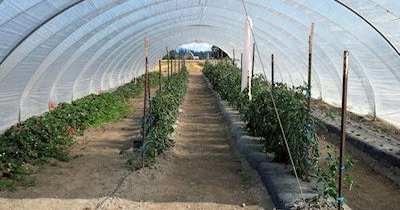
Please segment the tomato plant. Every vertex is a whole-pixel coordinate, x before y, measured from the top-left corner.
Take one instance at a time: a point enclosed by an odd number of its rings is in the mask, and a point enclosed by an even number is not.
[[[147,136],[147,140],[144,146],[146,157],[154,161],[154,155],[162,153],[168,147],[172,146],[172,142],[170,140],[170,136],[174,131],[173,125],[178,117],[179,111],[179,107],[183,100],[187,87],[189,74],[185,67],[180,72],[173,75],[171,79],[164,86],[162,90],[157,91],[155,95],[152,99],[147,118],[145,119],[148,125],[145,129]]]
[[[303,179],[308,180],[310,176],[316,176],[319,182],[323,182],[323,188],[319,195],[311,199],[314,202],[319,202],[319,199],[331,197],[337,200],[337,185],[339,163],[337,155],[337,151],[330,149],[327,160],[328,170],[322,170],[319,165],[319,137],[316,132],[315,127],[321,124],[307,114],[307,88],[302,86],[296,87],[288,87],[286,84],[280,83],[275,84],[273,88],[262,76],[255,77],[252,82],[252,101],[248,100],[247,89],[240,93],[240,85],[241,71],[235,66],[226,61],[222,61],[214,66],[207,62],[203,69],[203,73],[209,80],[213,87],[220,95],[222,99],[226,100],[232,105],[239,110],[248,132],[252,135],[264,138],[265,151],[274,154],[274,160],[285,163],[289,162],[288,152],[284,144],[281,130],[276,116],[276,112],[279,114],[297,172]],[[351,188],[353,181],[347,172],[343,178],[349,188]],[[345,168],[348,169],[353,165],[353,160],[347,155]],[[272,100],[273,96],[277,109],[275,112]]]
[[[240,85],[241,71],[237,67],[232,65],[229,61],[223,61],[214,66],[209,63],[206,64],[203,70],[203,74],[208,78],[212,84],[214,89],[220,94],[221,98],[226,100],[238,109],[249,133],[253,135],[263,137],[266,151],[274,154],[274,161],[289,163],[288,152],[284,143],[274,108],[273,107],[271,95],[271,85],[265,81],[262,77],[257,77],[253,80],[252,89],[252,100],[248,101],[247,90],[240,92]],[[318,151],[318,142],[316,133],[313,128],[314,121],[306,115],[307,107],[305,91],[305,87],[288,87],[282,83],[276,85],[273,90],[273,95],[284,130],[287,138],[297,172],[305,179],[310,176],[319,156]]]

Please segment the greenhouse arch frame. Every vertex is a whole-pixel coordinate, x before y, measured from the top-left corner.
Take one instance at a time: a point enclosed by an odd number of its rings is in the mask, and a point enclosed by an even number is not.
[[[49,103],[71,102],[92,93],[117,87],[144,73],[145,67],[143,48],[143,38],[147,36],[151,70],[164,55],[166,46],[170,49],[193,42],[202,42],[216,45],[225,51],[231,57],[240,57],[243,47],[246,15],[243,4],[252,20],[254,36],[260,53],[256,55],[255,73],[270,75],[270,67],[261,65],[269,63],[271,54],[275,55],[276,81],[294,85],[303,85],[307,79],[308,38],[312,21],[314,22],[312,96],[338,107],[341,102],[341,80],[343,50],[349,49],[350,53],[349,94],[348,109],[357,114],[375,116],[400,128],[400,2],[396,0],[377,1],[333,0],[319,1],[273,0],[269,1],[255,0],[231,0],[223,1],[201,0],[155,0],[143,1],[121,0],[74,0],[66,1],[44,0],[5,0],[0,2],[0,127],[2,131],[19,121],[47,111]]]

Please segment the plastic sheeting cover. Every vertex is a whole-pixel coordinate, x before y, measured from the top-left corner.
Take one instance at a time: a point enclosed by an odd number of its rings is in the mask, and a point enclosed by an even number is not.
[[[243,51],[244,29],[246,16],[243,4],[245,4],[248,14],[252,18],[254,34],[260,54],[256,55],[255,72],[270,75],[269,63],[272,52],[275,56],[275,80],[293,85],[304,85],[307,75],[308,37],[311,23],[315,22],[313,57],[312,96],[334,105],[341,105],[341,87],[343,55],[343,50],[350,50],[348,109],[356,113],[373,115],[400,127],[400,57],[398,53],[400,46],[400,0],[370,0],[361,2],[354,0],[331,1],[309,0],[305,1],[291,0],[228,0],[224,1],[208,0],[150,0],[146,1],[112,0],[72,0],[68,1],[54,0],[4,0],[0,4],[0,129],[3,130],[15,123],[48,110],[49,103],[69,102],[89,94],[119,86],[144,73],[143,36],[148,39],[150,68],[164,55],[166,46],[171,49],[183,44],[194,42],[204,42],[219,46],[231,56],[234,48],[237,59]],[[260,60],[264,65],[263,69]]]

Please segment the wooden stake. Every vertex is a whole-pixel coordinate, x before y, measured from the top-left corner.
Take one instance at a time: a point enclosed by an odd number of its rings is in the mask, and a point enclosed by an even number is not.
[[[162,69],[161,66],[162,68],[161,61],[160,59],[159,61],[159,90],[161,90],[162,84],[162,75],[161,77],[162,73]]]
[[[243,53],[241,53],[241,67],[240,68],[242,72],[243,70]]]
[[[170,62],[171,72],[171,77],[173,73],[173,60],[171,58]]]
[[[235,49],[233,49],[233,54],[232,58],[233,56],[232,63],[234,66],[235,64]]]
[[[168,81],[170,78],[170,71],[169,58],[169,54],[168,47],[166,47],[167,55],[167,66],[168,66],[167,71]]]
[[[145,76],[144,93],[144,97],[143,116],[143,123],[142,127],[143,131],[142,146],[142,153],[143,151],[142,158],[142,168],[144,168],[145,164],[145,154],[144,147],[146,140],[146,124],[147,104],[147,93],[148,93],[147,89],[148,85],[147,86],[148,80],[148,56],[147,43],[147,39],[148,38],[144,37],[144,42],[145,60]]]
[[[146,85],[147,83],[147,88],[146,88],[148,93],[147,94],[148,99],[152,98],[151,97],[151,94],[150,89],[151,83],[149,73],[149,63],[147,59],[146,58],[147,62],[146,66],[147,76],[147,80]],[[148,107],[150,107],[151,102],[149,100]]]
[[[348,63],[349,51],[347,50],[345,51],[344,52],[343,73],[343,78],[342,99],[341,128],[341,132],[340,153],[339,174],[339,179],[338,200],[338,209],[341,210],[342,208],[342,203],[344,199],[342,195],[342,189],[343,173],[345,162],[345,145],[346,133],[345,129],[346,129],[345,125],[346,125],[347,98],[347,94],[348,72]]]
[[[177,60],[175,56],[174,61],[174,73],[178,72],[177,71]]]

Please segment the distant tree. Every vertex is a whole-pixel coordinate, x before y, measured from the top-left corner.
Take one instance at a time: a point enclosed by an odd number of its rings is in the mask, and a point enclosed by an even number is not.
[[[219,53],[218,53],[220,49],[219,47],[218,49],[218,47],[214,45],[211,47],[212,55],[214,58],[217,58]]]
[[[212,55],[215,59],[219,59],[224,58],[229,56],[222,50],[218,47],[214,45],[211,47]]]

